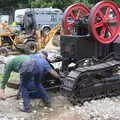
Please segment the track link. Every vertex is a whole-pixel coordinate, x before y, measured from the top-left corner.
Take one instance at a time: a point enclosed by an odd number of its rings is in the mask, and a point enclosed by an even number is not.
[[[73,70],[64,78],[63,83],[61,86],[61,90],[63,95],[67,96],[68,98],[73,104],[82,103],[85,101],[88,101],[93,99],[97,99],[109,96],[118,95],[120,90],[120,74],[115,71],[116,69],[117,71],[119,64],[120,66],[120,62],[116,60],[113,60],[109,61],[86,67],[79,67],[74,70]]]

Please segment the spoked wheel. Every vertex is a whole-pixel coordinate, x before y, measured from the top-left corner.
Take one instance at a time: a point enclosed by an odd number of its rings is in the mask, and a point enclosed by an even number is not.
[[[120,30],[120,24],[119,26],[120,18],[120,13],[118,8],[115,3],[114,3],[110,1],[105,1],[103,2],[104,1],[100,2],[93,7],[90,13],[88,20],[88,25],[90,30],[92,34],[100,43],[104,44],[108,44],[114,41],[118,35],[118,34]]]
[[[63,17],[63,24],[64,34],[73,34],[74,32],[75,22],[76,20],[80,20],[82,18],[80,17],[87,16],[88,15],[90,11],[89,10],[88,8],[81,4],[75,4],[73,5],[72,5],[67,8]]]

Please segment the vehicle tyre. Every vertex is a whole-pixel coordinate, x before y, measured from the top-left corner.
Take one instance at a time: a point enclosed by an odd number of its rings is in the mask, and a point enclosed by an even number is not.
[[[9,55],[9,50],[5,47],[1,47],[0,50],[0,55],[7,56]]]
[[[37,52],[37,46],[35,42],[33,41],[28,41],[26,44],[25,42],[24,51],[26,54],[33,54]]]
[[[44,27],[42,31],[44,37],[45,36],[49,33],[49,31],[52,29],[49,27]]]

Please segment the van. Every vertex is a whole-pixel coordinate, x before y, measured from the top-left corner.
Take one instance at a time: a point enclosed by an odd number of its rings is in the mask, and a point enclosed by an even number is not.
[[[7,24],[9,24],[9,15],[0,15],[0,22]]]
[[[19,9],[15,10],[14,18],[14,22],[15,22],[19,25],[23,26],[23,17],[25,14],[26,9]]]
[[[51,30],[51,28],[53,28],[56,24],[61,23],[62,18],[63,14],[62,10],[55,8],[51,8],[52,7],[48,8],[29,8],[23,9],[19,10],[21,9],[15,11],[15,19],[16,23],[23,25],[23,17],[25,14],[25,12],[29,12],[28,11],[32,13],[34,16],[34,18],[36,22],[37,27],[41,29],[42,30],[47,32]]]

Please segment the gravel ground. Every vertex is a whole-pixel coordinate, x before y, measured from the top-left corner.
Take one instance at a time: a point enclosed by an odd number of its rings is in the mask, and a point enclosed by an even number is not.
[[[82,106],[76,105],[78,106],[73,106],[67,99],[67,98],[62,96],[59,92],[49,92],[50,97],[52,102],[52,107],[50,108],[45,107],[40,99],[32,99],[31,102],[33,107],[31,113],[24,113],[19,111],[19,107],[20,107],[22,103],[22,99],[16,100],[16,97],[11,97],[4,101],[0,100],[0,120],[120,120],[120,96],[116,97],[100,99],[101,100],[93,100],[89,102],[85,102]],[[17,92],[17,90],[9,88],[7,88],[6,91],[7,96],[15,95]],[[51,43],[49,42],[48,46],[46,48],[50,53],[54,55],[55,50],[56,51],[56,47],[51,47]],[[10,57],[8,58],[0,57],[0,61],[1,59],[4,60],[6,62],[10,59],[12,58]],[[0,72],[3,72],[3,68],[4,66],[0,65]],[[57,48],[58,52],[59,50],[59,48]]]
[[[89,102],[86,102],[81,106],[78,105],[74,106],[64,97],[59,93],[57,92],[49,92],[52,102],[52,104],[51,108],[49,108],[45,107],[40,99],[33,99],[31,100],[32,106],[32,111],[31,113],[27,113],[21,112],[19,110],[20,105],[21,107],[22,101],[21,99],[17,100],[16,101],[16,97],[11,97],[4,101],[0,101],[0,120],[120,120],[120,96],[116,97],[109,98],[105,98],[100,100],[93,100]],[[17,92],[16,90],[9,88],[7,88],[6,91],[7,96],[10,96],[16,94]]]

